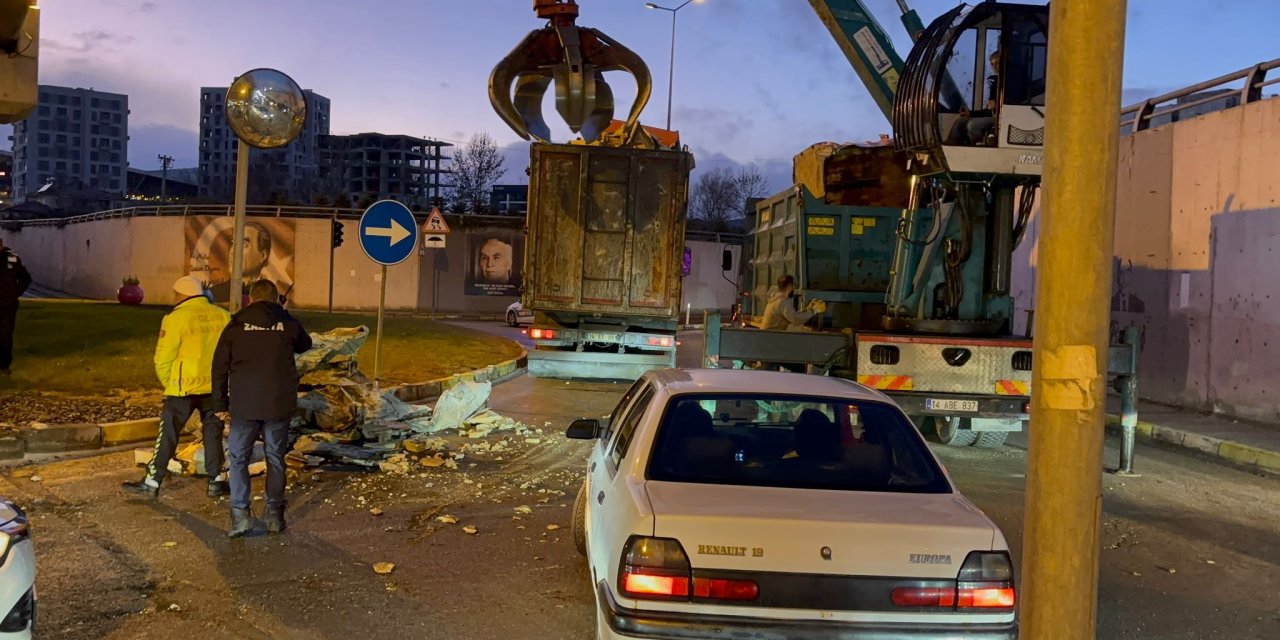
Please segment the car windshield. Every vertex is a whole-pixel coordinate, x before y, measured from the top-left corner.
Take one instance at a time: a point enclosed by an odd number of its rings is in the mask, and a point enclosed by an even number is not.
[[[872,491],[917,493],[948,493],[952,489],[911,423],[901,411],[888,403],[825,397],[802,397],[771,394],[701,394],[676,396],[665,410],[648,467],[649,479],[660,481],[856,491]]]

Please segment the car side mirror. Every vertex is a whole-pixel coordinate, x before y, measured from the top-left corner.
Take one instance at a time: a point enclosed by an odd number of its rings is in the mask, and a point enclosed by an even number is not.
[[[598,438],[601,433],[601,425],[599,420],[593,419],[582,419],[572,422],[566,432],[566,437],[572,439],[593,440]]]

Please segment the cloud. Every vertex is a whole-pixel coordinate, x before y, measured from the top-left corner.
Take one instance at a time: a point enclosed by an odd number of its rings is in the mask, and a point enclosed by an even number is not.
[[[73,42],[67,42],[54,39],[46,39],[42,42],[42,46],[57,51],[62,51],[74,53],[98,53],[117,50],[117,46],[131,43],[137,40],[132,36],[121,34],[116,34],[99,30],[79,32],[72,34]]]
[[[716,107],[679,106],[674,109],[674,128],[686,131],[697,131],[700,138],[714,140],[735,142],[751,133],[755,125],[754,119],[748,113]]]
[[[142,2],[135,11],[142,13],[150,13],[154,12],[158,9],[158,5],[154,2],[148,2]]]

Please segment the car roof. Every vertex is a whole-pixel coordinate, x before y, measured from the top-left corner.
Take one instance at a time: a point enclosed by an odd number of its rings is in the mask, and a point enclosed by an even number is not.
[[[889,401],[888,396],[847,379],[809,374],[740,369],[658,369],[649,371],[644,375],[674,395],[692,393],[745,393],[832,396],[848,399],[874,401]]]

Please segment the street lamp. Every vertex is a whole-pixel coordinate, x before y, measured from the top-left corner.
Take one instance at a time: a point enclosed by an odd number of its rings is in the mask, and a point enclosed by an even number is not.
[[[665,7],[652,2],[646,2],[646,7],[650,9],[664,10],[670,12],[672,16],[672,28],[669,79],[667,119],[666,129],[671,131],[672,92],[674,69],[675,35],[677,12],[692,2],[700,2],[703,0],[686,0],[681,4],[674,8]]]

